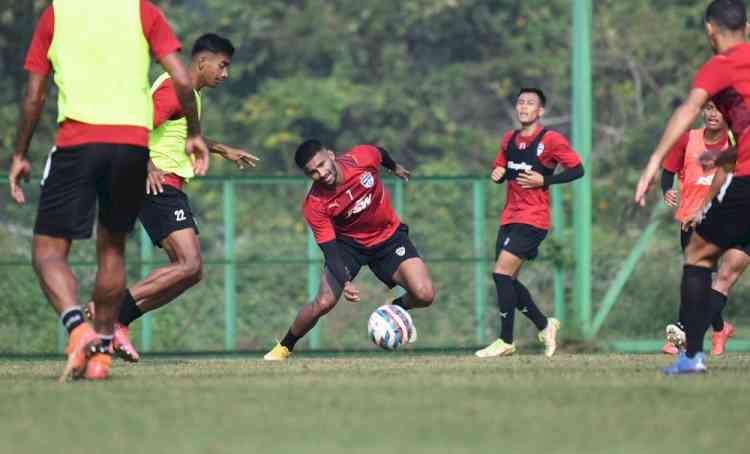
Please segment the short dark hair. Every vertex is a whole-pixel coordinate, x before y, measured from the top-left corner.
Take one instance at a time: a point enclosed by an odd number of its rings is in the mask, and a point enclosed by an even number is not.
[[[535,94],[539,97],[541,105],[543,108],[546,104],[546,97],[544,93],[540,88],[530,87],[523,87],[525,88],[521,88],[517,96],[518,97],[525,93],[531,93]]]
[[[195,42],[191,54],[193,57],[202,52],[210,52],[216,54],[223,54],[231,58],[236,50],[230,40],[213,33],[208,33],[199,37]]]
[[[721,28],[732,31],[743,31],[747,21],[746,8],[742,0],[714,0],[708,6],[705,13],[705,23],[712,23]]]
[[[324,149],[323,145],[319,140],[315,139],[306,140],[306,141],[299,145],[295,153],[295,162],[300,169],[304,170],[307,164],[316,154]]]

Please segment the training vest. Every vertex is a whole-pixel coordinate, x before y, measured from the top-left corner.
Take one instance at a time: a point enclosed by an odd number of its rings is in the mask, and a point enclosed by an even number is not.
[[[555,169],[544,166],[539,159],[543,151],[543,146],[541,146],[541,142],[548,129],[544,128],[537,136],[533,142],[528,145],[526,149],[519,149],[516,143],[516,138],[521,130],[515,130],[508,143],[505,152],[506,162],[506,176],[507,180],[516,180],[519,174],[524,171],[535,171],[545,176],[553,175]],[[541,189],[547,190],[547,186]]]
[[[687,217],[703,206],[704,200],[710,189],[717,168],[713,167],[707,170],[704,169],[700,161],[700,157],[707,149],[704,137],[705,128],[690,130],[681,172],[679,173],[680,203],[675,215],[675,219],[681,222],[685,221]],[[722,151],[726,149],[725,146]]]
[[[48,57],[54,69],[54,81],[58,88],[58,122],[70,119],[89,124],[108,125],[141,126],[151,130],[153,116],[148,77],[150,61],[149,46],[143,32],[140,10],[140,0],[55,0],[53,4],[54,16],[54,31]]]
[[[157,128],[150,132],[149,139],[150,158],[156,167],[162,170],[179,176],[187,180],[194,176],[192,157],[186,154],[185,148],[188,131],[186,118],[184,116],[175,120],[167,120]],[[152,95],[170,75],[165,72],[156,80],[151,88]],[[202,110],[200,94],[194,90],[196,104],[199,118]]]

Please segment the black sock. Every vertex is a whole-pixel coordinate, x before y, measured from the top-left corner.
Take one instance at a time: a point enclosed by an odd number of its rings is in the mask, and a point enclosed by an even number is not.
[[[529,318],[540,331],[546,328],[547,324],[547,318],[540,310],[533,300],[527,288],[519,280],[515,280],[514,284],[517,296],[517,308],[528,318]]]
[[[686,313],[685,304],[681,302],[680,303],[678,313],[678,320],[677,324],[683,331],[685,330],[685,326],[687,322],[687,317]]]
[[[509,344],[513,343],[513,336],[515,309],[517,305],[517,295],[513,284],[513,280],[510,276],[496,273],[493,273],[493,278],[495,282],[497,293],[497,301],[500,313],[500,338],[505,342]]]
[[[62,323],[65,327],[69,334],[77,327],[85,322],[84,314],[80,307],[76,306],[67,310],[61,314],[60,318]]]
[[[716,290],[712,289],[711,288],[710,298],[711,324],[715,332],[722,331],[724,327],[724,321],[722,315],[723,310],[727,303],[727,296]]]
[[[681,287],[681,296],[682,302],[685,306],[686,314],[687,356],[691,358],[698,352],[702,352],[704,336],[710,324],[710,307],[709,303],[711,287],[711,269],[697,266],[684,265]]]
[[[113,336],[106,336],[100,335],[100,342],[101,350],[105,352],[109,352],[110,347],[111,347]]]
[[[290,328],[284,338],[280,343],[283,346],[287,348],[290,352],[294,349],[295,345],[297,342],[301,337],[295,335],[291,332],[291,328]]]
[[[395,305],[400,307],[406,310],[410,309],[408,308],[403,300],[403,296],[395,299],[390,303],[393,305]]]
[[[141,317],[143,313],[138,307],[129,289],[125,289],[125,294],[121,303],[118,321],[125,326],[129,326],[129,324]]]

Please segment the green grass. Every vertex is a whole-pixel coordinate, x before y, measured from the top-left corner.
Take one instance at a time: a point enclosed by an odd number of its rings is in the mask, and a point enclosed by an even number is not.
[[[253,356],[222,358],[150,358],[135,366],[116,361],[109,382],[55,384],[62,361],[0,359],[0,453],[133,453],[351,453],[355,452],[430,453],[584,453],[747,452],[750,441],[747,418],[750,396],[747,376],[750,354],[731,353],[709,361],[709,375],[668,378],[657,373],[668,358],[648,355],[561,354],[550,360],[531,354],[502,359],[478,360],[465,353],[425,355],[405,352],[349,355],[300,356],[285,364],[266,363]]]

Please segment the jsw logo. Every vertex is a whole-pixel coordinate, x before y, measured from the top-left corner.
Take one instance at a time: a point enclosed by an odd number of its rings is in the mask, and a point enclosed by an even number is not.
[[[710,176],[705,176],[699,177],[696,183],[698,185],[711,186],[713,179],[713,175],[708,175]]]
[[[508,168],[518,171],[523,171],[528,172],[532,170],[532,165],[523,162],[521,163],[517,163],[509,160],[508,164]]]
[[[353,215],[360,213],[370,205],[372,201],[372,194],[370,193],[356,201],[355,205],[347,212],[347,219]]]

